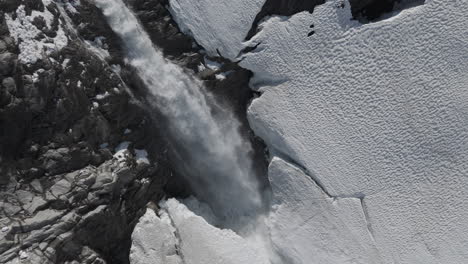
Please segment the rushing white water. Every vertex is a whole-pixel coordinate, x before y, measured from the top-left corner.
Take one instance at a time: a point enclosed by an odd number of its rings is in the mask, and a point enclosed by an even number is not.
[[[120,36],[126,48],[127,63],[132,65],[154,97],[149,100],[169,121],[169,129],[177,140],[176,145],[184,150],[182,165],[196,194],[211,206],[217,214],[225,220],[227,226],[231,227],[242,218],[261,212],[262,201],[257,178],[254,172],[250,153],[252,149],[250,142],[242,138],[239,129],[239,122],[228,112],[216,106],[211,96],[202,93],[202,83],[178,66],[165,59],[162,53],[154,47],[149,37],[135,16],[125,5],[121,0],[95,0],[96,5],[102,10],[114,32]]]

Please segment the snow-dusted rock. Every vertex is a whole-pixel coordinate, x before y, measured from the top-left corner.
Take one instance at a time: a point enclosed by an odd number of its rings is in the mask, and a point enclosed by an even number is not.
[[[125,165],[112,158],[112,152],[117,143],[126,140],[121,128],[132,127],[132,142],[144,147],[148,152],[148,162],[154,149],[146,144],[148,139],[139,136],[152,124],[142,107],[130,102],[132,96],[124,92],[126,84],[114,69],[126,67],[117,51],[120,45],[91,0],[68,0],[60,1],[46,0],[0,1],[0,135],[0,230],[0,263],[104,263],[127,262],[128,256],[125,240],[133,227],[132,223],[140,216],[134,212],[144,207],[151,195],[162,192],[163,179],[170,176],[170,172],[156,172],[151,163],[137,166],[137,159],[130,155]],[[98,48],[108,49],[114,68],[94,54],[94,50],[85,41],[92,41]],[[95,106],[96,95],[109,93]],[[109,148],[99,149],[98,145],[109,141]],[[136,177],[145,179],[145,183],[133,181]],[[26,253],[21,258],[20,250]],[[146,125],[139,126],[146,119]]]
[[[42,31],[38,28],[37,21],[42,20],[47,28],[47,29],[52,30],[54,19],[57,19],[47,8],[51,1],[44,1],[44,12],[33,10],[31,15],[27,15],[24,4],[18,7],[15,18],[8,14],[5,17],[11,35],[19,45],[20,53],[18,57],[21,62],[27,64],[33,64],[38,60],[43,58],[44,55],[49,55],[53,52],[56,52],[68,45],[68,40],[60,21],[57,29],[55,31],[55,36],[51,37],[45,36]]]
[[[257,14],[261,9],[266,0],[249,0],[221,1],[201,0],[197,1],[185,0],[170,0],[171,13],[172,13],[181,30],[185,33],[193,36],[198,43],[204,47],[210,56],[219,56],[218,52],[224,57],[233,60],[238,56],[240,52],[244,47],[242,43],[247,35]]]

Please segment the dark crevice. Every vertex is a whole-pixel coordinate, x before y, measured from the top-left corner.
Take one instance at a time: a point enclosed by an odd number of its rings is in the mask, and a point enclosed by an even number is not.
[[[252,52],[258,48],[261,43],[260,41],[259,43],[257,43],[253,46],[249,46],[245,48],[240,52],[238,57],[240,57],[240,54],[243,54]],[[245,58],[241,58],[238,62],[239,63]]]
[[[263,20],[267,17],[275,15],[286,16],[290,16],[297,13],[304,11],[313,12],[314,8],[318,5],[325,3],[325,0],[267,0],[263,6],[261,10],[257,15],[250,30],[246,36],[246,40],[250,39],[259,31],[258,27],[262,20]]]
[[[340,197],[334,196],[327,190],[322,182],[316,177],[315,177],[313,173],[309,171],[306,167],[289,155],[288,154],[277,149],[274,149],[273,154],[293,166],[297,168],[298,170],[302,171],[302,173],[306,175],[319,187],[328,198],[342,198]]]
[[[426,0],[349,0],[350,5],[353,18],[363,23],[375,22],[392,16],[397,12],[402,10],[424,4]],[[260,11],[257,15],[245,39],[250,40],[253,36],[259,32],[259,24],[267,17],[276,15],[283,16],[290,16],[300,12],[306,11],[313,13],[314,8],[319,5],[325,3],[325,0],[267,0]],[[343,8],[346,6],[347,1],[343,0],[338,7]],[[312,29],[308,36],[311,36],[316,32]]]
[[[424,4],[425,0],[349,0],[351,7],[352,17],[362,23],[366,23],[378,21],[390,17],[399,11],[416,6]]]
[[[373,230],[370,218],[368,211],[367,206],[364,200],[365,198],[366,197],[362,197],[358,199],[360,199],[360,203],[363,211],[365,222],[366,220],[366,227],[369,233],[369,234],[374,242],[375,242],[374,230]]]

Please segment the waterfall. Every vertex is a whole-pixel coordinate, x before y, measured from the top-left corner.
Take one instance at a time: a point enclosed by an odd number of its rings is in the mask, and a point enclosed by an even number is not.
[[[248,218],[262,210],[262,201],[258,181],[253,169],[252,159],[250,153],[252,149],[250,142],[242,137],[239,129],[240,123],[233,115],[217,106],[213,98],[204,91],[202,82],[184,71],[181,67],[164,58],[162,52],[155,47],[147,34],[135,16],[121,0],[95,0],[96,5],[101,9],[113,31],[121,38],[124,43],[127,63],[135,68],[139,76],[150,91],[152,97],[148,101],[168,119],[170,133],[174,135],[178,147],[183,148],[184,160],[179,161],[183,170],[197,196],[210,204],[214,212],[226,222],[226,226],[232,227],[239,219]]]

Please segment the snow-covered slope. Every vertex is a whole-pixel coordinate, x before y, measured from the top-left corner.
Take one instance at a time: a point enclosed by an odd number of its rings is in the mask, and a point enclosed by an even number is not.
[[[272,184],[272,189],[274,196],[271,217],[269,218],[271,237],[275,249],[291,263],[299,263],[303,264],[314,263],[330,264],[343,263],[382,263],[374,243],[371,233],[368,229],[366,216],[359,198],[331,198],[307,175],[298,168],[276,157],[271,162],[269,169],[269,178]]]
[[[468,98],[468,20],[464,13],[468,8],[466,1],[428,1],[425,5],[404,11],[388,20],[366,25],[350,22],[349,8],[337,8],[335,2],[331,1],[317,9],[313,15],[302,13],[285,20],[276,18],[269,21],[256,40],[262,42],[258,52],[247,56],[242,65],[256,72],[253,84],[267,82],[274,76],[283,80],[281,84],[271,87],[262,87],[263,95],[253,103],[250,109],[250,120],[256,132],[267,141],[270,147],[304,166],[315,179],[333,196],[362,197],[367,208],[371,227],[379,250],[387,262],[415,263],[414,257],[427,263],[461,263],[467,261],[467,248],[468,208],[465,202],[468,197],[468,126],[466,102]],[[316,34],[307,38],[312,23]]]
[[[315,9],[314,14],[300,13],[289,18],[275,17],[264,23],[262,31],[253,39],[253,43],[261,43],[255,51],[247,54],[241,64],[255,73],[251,84],[263,93],[251,106],[249,112],[250,122],[256,133],[264,139],[274,154],[300,165],[323,190],[338,201],[339,207],[325,205],[310,208],[310,216],[336,215],[336,217],[321,217],[316,221],[296,224],[309,231],[319,227],[325,235],[303,236],[297,252],[306,252],[302,248],[317,249],[315,240],[323,240],[321,245],[331,258],[342,255],[350,257],[336,261],[343,263],[355,263],[355,251],[347,249],[336,253],[340,246],[327,240],[344,234],[342,244],[350,235],[363,246],[361,253],[370,254],[374,241],[383,263],[467,263],[468,234],[464,231],[468,228],[468,125],[468,34],[467,1],[427,0],[424,5],[406,10],[382,21],[363,25],[351,19],[349,3],[331,0]],[[332,227],[336,221],[348,222],[352,211],[356,225],[352,234]],[[191,15],[195,17],[212,17],[214,9],[192,7]],[[206,34],[196,33],[207,29],[196,23],[185,23],[197,39],[207,38]],[[291,218],[283,217],[284,209],[272,219],[283,219],[276,226],[289,225],[296,211],[291,209]],[[293,263],[321,263],[315,254],[305,255]],[[216,33],[230,25],[229,18],[210,25]],[[362,215],[367,216],[368,228],[372,236],[362,235]],[[305,197],[294,200],[301,204],[313,195],[303,191]],[[271,177],[273,187],[281,179]],[[217,35],[216,39],[224,39],[225,35]],[[379,262],[377,257],[369,262]]]
[[[196,1],[190,0],[169,0],[170,4],[171,12],[183,32],[193,36],[198,43],[204,47],[210,56],[219,56],[218,52],[223,56],[230,59],[234,59],[244,47],[242,43],[251,27],[256,15],[260,10],[266,0],[240,0],[222,1],[200,0]]]
[[[147,264],[151,263],[174,264],[183,263],[179,255],[178,256],[176,246],[178,242],[174,233],[174,229],[171,225],[171,222],[166,213],[159,218],[153,210],[148,208],[145,214],[141,217],[132,234],[132,245],[130,255],[131,264]]]
[[[217,218],[205,210],[203,217],[192,212],[187,206],[175,199],[170,199],[161,203],[162,208],[159,212],[159,218],[150,208],[140,220],[132,236],[132,252],[130,258],[132,264],[148,264],[152,263],[169,264],[175,263],[194,264],[234,264],[241,263],[264,264],[270,263],[261,248],[228,229],[220,229],[207,222],[204,217],[211,219]],[[185,202],[199,209],[204,207],[193,198]]]

